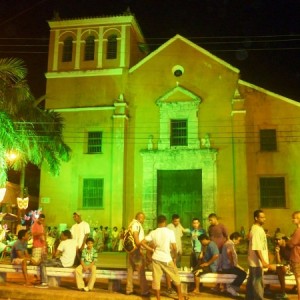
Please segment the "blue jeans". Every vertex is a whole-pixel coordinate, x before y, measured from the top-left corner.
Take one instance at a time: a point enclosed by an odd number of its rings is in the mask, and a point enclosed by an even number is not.
[[[53,259],[48,259],[44,261],[41,262],[40,266],[40,270],[41,282],[44,283],[48,283],[48,280],[46,268],[47,266],[50,267],[63,267],[63,266],[60,259],[59,258],[55,258]]]
[[[264,294],[263,275],[263,271],[262,267],[249,267],[249,276],[247,281],[246,290],[246,295],[245,299],[248,300],[263,300],[264,298]]]

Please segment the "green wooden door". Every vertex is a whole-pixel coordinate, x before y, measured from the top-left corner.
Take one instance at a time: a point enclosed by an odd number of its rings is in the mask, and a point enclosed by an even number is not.
[[[184,227],[190,227],[192,218],[197,217],[202,220],[202,169],[198,169],[194,170],[158,170],[157,177],[157,215],[164,214],[168,219],[168,223],[170,223],[173,214],[177,214],[181,217],[181,222]]]

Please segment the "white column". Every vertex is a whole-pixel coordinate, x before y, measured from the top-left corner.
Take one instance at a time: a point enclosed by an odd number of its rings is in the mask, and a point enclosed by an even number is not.
[[[99,27],[99,35],[98,40],[97,57],[97,68],[102,68],[103,54],[103,45],[104,47],[103,40],[103,27]]]
[[[80,65],[81,49],[81,36],[82,30],[79,28],[77,31],[76,37],[76,41],[75,58],[75,69],[80,69]]]
[[[128,119],[125,112],[127,103],[115,103],[116,110],[112,118],[113,126],[112,137],[111,168],[112,166],[111,179],[111,192],[110,215],[110,222],[112,227],[115,219],[122,220],[118,223],[123,223],[123,219],[124,196],[124,177],[125,169],[124,171],[125,153],[126,125]]]
[[[120,67],[125,67],[126,57],[126,25],[123,25],[121,28],[121,32],[120,49],[120,53],[119,51],[120,57]]]
[[[55,30],[54,33],[54,35],[53,56],[52,71],[57,71],[58,67],[58,62],[59,56],[58,58],[59,50],[59,30]],[[52,50],[50,49],[49,49],[50,51]]]

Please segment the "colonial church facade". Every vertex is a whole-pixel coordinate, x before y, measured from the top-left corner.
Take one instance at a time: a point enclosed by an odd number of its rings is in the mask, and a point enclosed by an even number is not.
[[[40,205],[46,214],[49,226],[64,223],[72,225],[72,212],[79,210],[91,226],[125,226],[138,210],[146,214],[145,228],[150,229],[155,227],[157,215],[164,214],[170,219],[172,213],[179,213],[184,226],[189,226],[193,217],[199,217],[206,228],[208,215],[215,211],[231,232],[243,226],[248,229],[252,222],[253,211],[260,208],[266,212],[267,218],[266,227],[273,232],[277,226],[288,233],[292,230],[290,216],[293,211],[299,209],[297,197],[300,193],[298,159],[300,107],[297,102],[241,80],[239,70],[178,34],[149,54],[142,32],[133,14],[108,17],[49,21],[50,35],[46,97],[46,108],[59,112],[65,120],[64,141],[73,149],[70,162],[63,164],[60,176],[52,178],[45,164],[41,171]]]

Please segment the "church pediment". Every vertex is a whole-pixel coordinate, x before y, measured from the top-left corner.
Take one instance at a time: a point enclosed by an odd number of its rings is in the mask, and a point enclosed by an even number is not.
[[[187,102],[191,102],[195,104],[199,104],[201,102],[201,98],[195,94],[182,87],[178,86],[172,89],[157,99],[156,104],[160,105],[164,103],[170,103]]]

